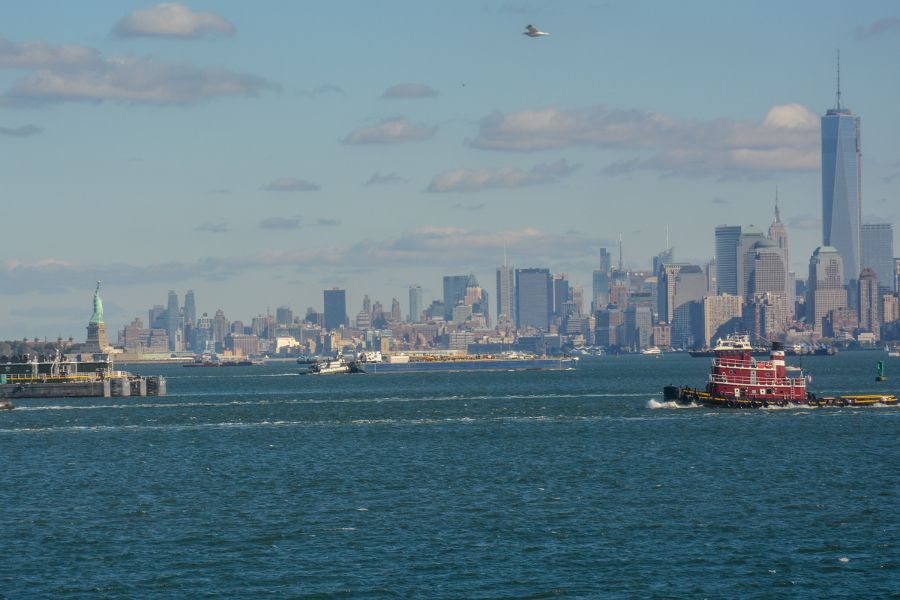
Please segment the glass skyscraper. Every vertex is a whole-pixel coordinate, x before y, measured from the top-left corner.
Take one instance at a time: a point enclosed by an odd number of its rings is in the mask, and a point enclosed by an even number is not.
[[[862,228],[862,236],[861,243],[863,268],[871,268],[876,273],[879,285],[887,291],[893,291],[893,280],[894,256],[893,239],[894,235],[892,223],[879,223],[877,224],[864,224]]]
[[[858,278],[862,267],[860,241],[861,234],[860,118],[852,114],[850,110],[840,106],[840,90],[838,86],[836,108],[828,110],[821,120],[821,153],[823,232],[823,245],[836,248],[841,256],[843,265],[844,283]]]
[[[742,230],[741,226],[732,226],[722,225],[715,228],[715,248],[717,292],[721,294],[725,293],[738,296],[738,247],[740,243]]]

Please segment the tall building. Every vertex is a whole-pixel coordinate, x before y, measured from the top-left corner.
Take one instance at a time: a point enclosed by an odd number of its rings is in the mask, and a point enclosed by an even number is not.
[[[516,324],[515,307],[515,272],[512,267],[505,265],[497,268],[496,276],[497,296],[497,322],[499,326],[505,323]]]
[[[466,291],[464,301],[464,305],[470,308],[469,312],[475,321],[477,326],[490,328],[489,309],[489,296],[486,290],[481,287],[474,274],[470,274],[466,287]]]
[[[862,268],[860,245],[861,221],[861,172],[860,117],[853,115],[849,108],[841,106],[840,73],[838,68],[838,82],[835,108],[827,110],[826,115],[821,118],[821,162],[822,186],[823,245],[836,248],[842,258],[844,284],[857,279]]]
[[[782,259],[784,264],[785,279],[786,283],[785,295],[788,301],[789,305],[793,306],[794,300],[793,286],[788,283],[789,275],[791,271],[790,262],[788,236],[786,228],[780,218],[780,209],[779,209],[777,188],[776,187],[775,206],[775,219],[768,229],[768,238],[772,240],[777,245],[781,252]]]
[[[657,307],[658,319],[660,322],[671,323],[674,315],[674,297],[676,289],[676,279],[678,274],[682,267],[688,266],[684,263],[664,264],[660,264],[660,269],[657,275]]]
[[[606,307],[609,302],[609,276],[611,268],[611,256],[605,247],[600,249],[600,263],[598,269],[593,271],[592,292],[592,306],[594,312]]]
[[[417,285],[411,285],[409,288],[409,323],[416,323],[421,322],[424,307],[423,306],[423,291],[421,286]]]
[[[715,251],[717,292],[721,294],[725,293],[738,296],[737,250],[741,239],[742,227],[723,225],[715,228]]]
[[[751,285],[750,278],[755,258],[755,253],[754,246],[759,242],[765,239],[765,235],[758,229],[755,226],[751,225],[742,230],[736,253],[736,259],[738,294],[748,301],[751,295],[750,290]]]
[[[880,339],[880,322],[881,318],[879,285],[877,275],[873,269],[866,267],[861,272],[858,283],[858,319],[859,327],[874,334],[876,339]]]
[[[549,269],[531,268],[527,269],[516,269],[516,305],[517,325],[518,329],[532,328],[544,331],[549,330],[553,299],[552,294],[551,277]]]
[[[293,315],[292,311],[289,307],[285,306],[281,306],[276,308],[276,316],[275,314],[276,323],[281,326],[289,326],[293,321]]]
[[[452,313],[453,309],[457,304],[464,303],[469,279],[468,275],[443,276],[444,318],[448,321],[452,320]]]
[[[749,283],[746,297],[750,298],[761,293],[773,293],[778,294],[787,299],[787,280],[782,251],[772,239],[764,239],[755,244],[751,251],[753,257],[751,269],[748,279]]]
[[[195,295],[193,290],[188,290],[185,295],[184,302],[184,318],[185,326],[193,326],[197,321],[197,315],[195,299]]]
[[[743,304],[742,298],[734,295],[723,294],[725,295],[706,295],[703,300],[704,330],[703,342],[706,347],[713,347],[714,340],[742,330]]]
[[[348,320],[346,306],[346,293],[345,289],[333,288],[330,290],[324,290],[324,328],[328,331],[336,330],[348,324]]]
[[[636,306],[632,305],[627,307],[624,311],[624,333],[625,335],[624,346],[632,350],[639,350],[649,346],[653,331],[652,317],[652,313],[649,307],[645,306]]]
[[[674,279],[674,292],[671,305],[672,315],[672,343],[674,347],[689,348],[701,345],[702,327],[702,302],[706,292],[706,278],[702,269],[696,265],[684,265],[678,271]]]
[[[569,299],[569,284],[566,273],[559,275],[552,275],[553,299],[553,305],[552,312],[555,317],[564,317],[563,306]]]
[[[809,265],[809,276],[807,282],[806,319],[816,333],[823,334],[823,319],[832,311],[838,309],[846,309],[848,305],[847,291],[843,284],[844,278],[842,258],[840,253],[836,248],[828,246],[821,246],[816,249],[811,257]]]
[[[895,291],[893,283],[894,257],[893,236],[894,238],[893,225],[889,223],[880,223],[876,224],[864,224],[862,228],[861,251],[863,268],[871,268],[875,273],[881,287],[884,291]]]
[[[165,327],[169,342],[169,351],[182,351],[182,316],[179,308],[177,295],[172,289],[168,293],[168,302],[165,315]]]

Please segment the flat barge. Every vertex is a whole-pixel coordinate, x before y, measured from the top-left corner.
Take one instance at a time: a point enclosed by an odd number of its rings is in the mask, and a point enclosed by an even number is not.
[[[86,361],[64,360],[58,355],[49,358],[42,356],[0,357],[0,408],[12,408],[11,400],[23,398],[72,398],[95,397],[161,396],[166,396],[166,379],[161,376],[140,376],[114,369],[112,361],[107,357],[97,360]]]
[[[896,394],[817,395],[806,390],[807,378],[800,372],[794,377],[787,376],[783,344],[773,342],[769,360],[757,360],[753,355],[754,351],[747,336],[734,335],[717,341],[708,381],[704,389],[698,389],[689,387],[667,386],[663,389],[664,400],[674,402],[680,405],[698,405],[711,407],[744,409],[797,406],[814,407],[865,407],[898,405]]]

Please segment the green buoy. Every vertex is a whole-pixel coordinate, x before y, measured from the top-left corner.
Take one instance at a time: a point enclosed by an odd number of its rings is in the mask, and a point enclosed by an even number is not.
[[[877,373],[876,380],[877,382],[886,381],[887,378],[884,374],[884,361],[878,361],[877,366]]]

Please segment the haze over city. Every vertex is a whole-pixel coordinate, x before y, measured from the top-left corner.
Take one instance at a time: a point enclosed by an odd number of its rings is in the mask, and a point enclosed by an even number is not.
[[[0,280],[0,338],[83,336],[96,280],[103,281],[106,320],[113,331],[166,299],[166,290],[196,290],[199,309],[245,319],[281,305],[321,310],[323,288],[345,287],[349,313],[358,311],[363,295],[405,302],[409,284],[422,285],[426,301],[442,297],[442,275],[474,273],[489,291],[505,252],[512,266],[550,268],[589,290],[601,247],[615,251],[621,234],[625,267],[650,270],[651,257],[666,249],[666,229],[678,260],[704,265],[714,256],[714,228],[722,224],[769,226],[777,185],[782,218],[792,239],[789,269],[805,277],[811,252],[823,243],[819,118],[836,103],[836,52],[840,48],[842,102],[861,118],[863,223],[895,223],[900,219],[896,58],[900,45],[900,16],[893,2],[754,4],[617,2],[297,3],[192,2],[188,4],[31,2],[0,5],[0,155],[6,223]],[[536,40],[520,34],[529,22],[552,34]]]

